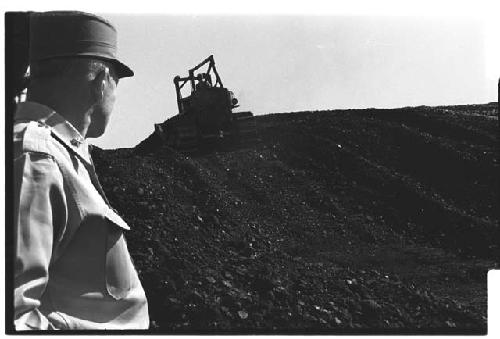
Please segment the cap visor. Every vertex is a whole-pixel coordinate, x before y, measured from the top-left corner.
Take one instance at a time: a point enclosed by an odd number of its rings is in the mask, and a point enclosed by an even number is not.
[[[134,76],[134,72],[126,65],[117,60],[113,60],[114,65],[118,76],[119,78],[130,77]]]

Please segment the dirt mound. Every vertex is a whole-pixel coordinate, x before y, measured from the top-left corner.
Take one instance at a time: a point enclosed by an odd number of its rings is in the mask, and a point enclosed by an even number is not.
[[[93,157],[103,186],[110,201],[133,228],[126,237],[148,297],[153,328],[163,332],[217,333],[235,331],[275,333],[344,333],[372,333],[392,331],[418,333],[486,333],[486,270],[497,266],[500,255],[498,221],[498,180],[497,127],[496,105],[485,105],[307,112],[273,114],[256,118],[260,142],[252,147],[186,156],[152,142],[144,142],[138,149],[94,150]]]

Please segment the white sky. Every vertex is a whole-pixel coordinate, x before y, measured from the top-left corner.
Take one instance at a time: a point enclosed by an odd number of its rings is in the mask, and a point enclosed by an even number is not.
[[[187,70],[212,53],[224,85],[234,92],[240,103],[240,111],[251,111],[257,115],[276,112],[326,109],[481,103],[496,101],[496,86],[500,72],[500,29],[489,1],[476,1],[477,5],[462,1],[395,1],[328,1],[329,5],[317,0],[301,1],[242,1],[237,8],[232,1],[184,1],[166,9],[143,2],[132,7],[125,5],[118,7],[101,3],[79,3],[79,9],[100,14],[114,23],[119,32],[119,57],[134,69],[137,76],[120,81],[117,101],[111,123],[105,135],[90,142],[105,148],[132,147],[152,133],[154,123],[161,122],[178,113],[172,79],[176,75],[186,75]],[[56,6],[43,2],[43,6],[27,6],[33,10],[69,9],[65,2]]]
[[[259,15],[255,16],[121,15],[104,14],[117,27],[119,34],[119,55],[136,71],[136,77],[120,82],[117,103],[112,122],[105,136],[92,142],[102,147],[132,147],[152,132],[154,123],[161,122],[178,112],[172,80],[175,75],[187,75],[187,70],[213,53],[223,84],[234,92],[241,104],[240,110],[250,110],[256,115],[277,112],[341,108],[394,107],[426,105],[483,103],[496,100],[496,82],[499,72],[487,58],[494,58],[494,35],[490,27],[477,18],[464,17],[342,16],[295,16]]]

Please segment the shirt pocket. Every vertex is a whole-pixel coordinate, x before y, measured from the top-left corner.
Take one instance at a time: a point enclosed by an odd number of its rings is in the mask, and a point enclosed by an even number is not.
[[[125,298],[130,291],[138,285],[138,277],[129,254],[123,231],[129,229],[128,225],[115,213],[111,211],[106,215],[108,222],[108,230],[106,238],[106,257],[105,274],[106,290],[110,296],[117,300]]]

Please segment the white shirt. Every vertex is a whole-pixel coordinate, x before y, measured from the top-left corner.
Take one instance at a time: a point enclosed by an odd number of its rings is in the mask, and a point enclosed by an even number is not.
[[[131,260],[123,233],[130,229],[126,223],[109,205],[96,176],[86,141],[71,124],[50,108],[33,102],[25,102],[18,105],[14,127],[14,227],[15,247],[15,330],[46,329],[146,329],[149,325],[148,307],[145,294]]]

